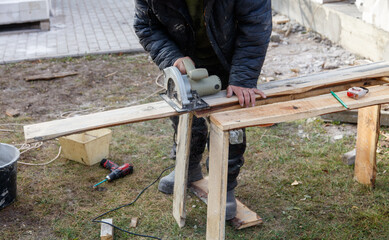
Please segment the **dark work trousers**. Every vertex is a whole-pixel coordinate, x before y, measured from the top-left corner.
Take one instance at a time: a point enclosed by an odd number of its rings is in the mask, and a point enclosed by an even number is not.
[[[189,165],[189,171],[197,167],[201,160],[206,144],[208,140],[208,130],[205,118],[197,118],[194,116],[192,124],[192,135],[190,148]],[[243,139],[243,143],[239,144],[229,144],[228,169],[228,178],[227,191],[234,189],[237,185],[237,176],[239,175],[240,169],[244,163],[244,159],[243,155],[245,151],[246,147],[246,136],[244,128],[243,131],[244,135]],[[215,75],[219,76],[222,81],[222,89],[226,89],[228,84],[228,74],[223,70],[221,68],[208,68],[209,75]],[[170,118],[176,135],[178,126],[179,119],[178,115]],[[176,143],[174,138],[174,143],[171,156],[175,158]],[[207,170],[208,168],[208,162],[207,164]]]

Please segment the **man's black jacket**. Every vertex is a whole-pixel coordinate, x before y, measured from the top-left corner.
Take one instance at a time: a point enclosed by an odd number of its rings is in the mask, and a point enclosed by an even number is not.
[[[208,37],[215,52],[224,68],[230,72],[229,85],[252,88],[256,86],[266,53],[272,28],[271,19],[271,0],[204,0],[206,29]],[[136,8],[134,23],[135,31],[142,45],[159,67],[161,69],[171,66],[178,58],[186,56],[193,56],[195,47],[194,31],[192,27],[192,21],[184,0],[135,0]]]

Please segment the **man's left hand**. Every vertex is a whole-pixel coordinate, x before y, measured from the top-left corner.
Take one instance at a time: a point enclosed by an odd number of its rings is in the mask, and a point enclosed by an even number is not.
[[[256,88],[248,88],[229,85],[227,88],[227,96],[228,98],[233,96],[234,93],[238,98],[239,102],[239,103],[242,107],[246,106],[247,107],[251,106],[255,106],[255,104],[256,94],[261,95],[262,98],[266,98],[266,95],[260,90]]]

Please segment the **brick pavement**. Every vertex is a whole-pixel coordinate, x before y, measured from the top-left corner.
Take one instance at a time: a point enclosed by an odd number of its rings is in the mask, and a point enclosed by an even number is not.
[[[50,31],[11,32],[3,33],[0,32],[0,64],[15,62],[25,60],[31,60],[45,58],[76,56],[81,56],[87,54],[96,54],[126,52],[138,52],[143,50],[133,29],[134,4],[133,0],[52,0],[52,6],[51,27]]]

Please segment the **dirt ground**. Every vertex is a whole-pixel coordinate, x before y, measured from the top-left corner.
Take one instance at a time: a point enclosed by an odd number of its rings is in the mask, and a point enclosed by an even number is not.
[[[69,58],[28,62],[0,65],[0,129],[14,129],[11,125],[4,125],[10,122],[33,123],[126,106],[130,104],[138,104],[148,101],[154,101],[160,99],[154,95],[148,99],[143,99],[159,89],[155,82],[160,72],[146,54],[134,55],[118,54],[120,55],[87,56],[80,58]],[[267,56],[259,82],[274,81],[351,65],[358,64],[361,60],[352,54],[322,38],[317,34],[309,31],[295,23],[274,25],[274,31]],[[15,208],[11,206],[0,212],[1,219],[0,226],[13,226],[17,229],[27,230],[26,236],[19,239],[29,239],[27,231],[34,231],[47,225],[48,217],[37,222],[32,211],[33,206],[26,206]],[[62,72],[77,72],[78,75],[46,81],[35,81],[27,82],[24,78],[44,74],[64,73]],[[16,109],[21,115],[11,121],[9,117],[5,115],[7,109]],[[22,161],[35,160],[34,153],[27,157],[21,156]],[[328,131],[335,136],[343,133],[342,129],[338,127],[338,131]],[[2,138],[10,132],[0,131],[0,143]],[[54,154],[56,149],[50,145],[45,147]],[[35,184],[32,178],[30,184]],[[59,212],[52,215],[62,215]],[[284,36],[287,31],[289,36]],[[354,131],[356,127],[351,127]]]
[[[64,112],[86,110],[93,108],[119,107],[142,98],[159,88],[152,82],[160,73],[158,69],[145,54],[140,61],[135,56],[127,55],[116,56],[107,55],[105,56],[88,56],[81,58],[68,58],[53,60],[46,60],[31,62],[24,62],[0,66],[0,102],[0,113],[4,113],[8,109],[15,109],[20,111],[22,117],[33,118],[34,122],[63,117]],[[259,82],[279,80],[350,65],[358,64],[357,57],[337,46],[332,45],[329,41],[295,23],[275,25],[272,39]],[[77,72],[79,75],[48,81],[39,81],[25,82],[24,78],[38,75],[47,74],[63,73],[64,72]],[[286,31],[290,32],[289,37],[284,36]]]

